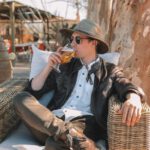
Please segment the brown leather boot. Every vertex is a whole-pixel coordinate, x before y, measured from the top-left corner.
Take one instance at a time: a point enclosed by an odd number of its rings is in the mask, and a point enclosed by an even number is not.
[[[88,138],[73,138],[73,145],[72,146],[73,150],[98,150],[98,149],[95,144],[95,142]]]
[[[70,147],[74,150],[98,150],[95,144],[95,142],[88,138],[80,131],[74,128],[70,128],[68,131],[68,134],[63,134],[58,138],[63,141],[68,145],[68,143]]]

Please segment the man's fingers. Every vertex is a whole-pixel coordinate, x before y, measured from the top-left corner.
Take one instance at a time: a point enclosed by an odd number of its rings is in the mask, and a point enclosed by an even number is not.
[[[60,51],[64,48],[63,47],[59,47],[56,52],[62,52]]]
[[[127,106],[123,106],[122,111],[123,114],[122,119],[122,123],[126,123],[128,113],[128,109],[129,109]]]
[[[60,59],[59,59],[55,56],[51,58],[51,61],[54,63],[52,64],[57,64],[61,62]]]
[[[134,123],[136,119],[136,117],[134,113],[135,112],[135,108],[131,106],[130,106],[128,110],[128,113],[126,122],[129,127],[133,121]]]
[[[55,56],[61,59],[61,54],[58,52],[54,52],[52,55],[52,57]]]
[[[134,126],[138,121],[139,123],[139,121],[141,117],[141,110],[140,109],[136,109],[136,108],[132,106],[128,107],[127,106],[123,108],[123,109],[122,123],[125,123],[129,126]]]
[[[135,124],[136,123],[140,120],[142,107],[140,99],[137,99],[137,96],[135,100],[133,97],[133,96],[131,97],[134,99],[129,99],[126,101],[124,103],[121,109],[122,113],[122,122],[127,124],[129,126],[134,126]]]
[[[126,122],[122,122],[125,123],[129,126],[133,126],[140,120],[141,114],[141,110],[136,108],[132,106],[131,106],[129,107],[128,107],[127,116],[125,111],[124,111],[125,113],[124,117],[126,114],[126,119],[127,120],[122,120]],[[127,108],[125,109],[124,110],[127,110]],[[123,118],[125,119],[125,117]]]
[[[141,117],[141,109],[138,109],[137,112],[137,117],[135,121],[135,123],[139,122],[139,121]]]
[[[59,63],[61,63],[61,55],[59,53],[55,53],[51,55],[50,59],[54,64]]]

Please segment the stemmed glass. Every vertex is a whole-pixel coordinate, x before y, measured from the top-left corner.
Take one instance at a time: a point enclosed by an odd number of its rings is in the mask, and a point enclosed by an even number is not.
[[[61,56],[61,64],[64,64],[70,62],[73,57],[75,57],[75,50],[72,48],[70,43],[69,43],[65,45],[60,52]],[[54,68],[56,71],[60,73],[61,72],[59,68],[60,66],[60,64],[57,64]]]

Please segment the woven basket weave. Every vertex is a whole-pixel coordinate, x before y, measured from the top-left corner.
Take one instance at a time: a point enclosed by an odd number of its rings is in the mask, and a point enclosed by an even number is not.
[[[122,116],[116,113],[117,110],[121,107],[121,103],[118,102],[116,97],[112,96],[110,100],[109,105],[108,125],[108,136],[109,150],[150,150],[150,108],[147,104],[143,104],[142,109],[142,115],[140,121],[133,127],[128,127],[122,123]]]
[[[16,114],[14,109],[13,102],[12,100],[15,95],[20,91],[24,89],[25,85],[27,82],[27,80],[19,79],[13,79],[8,81],[1,83],[0,86],[0,142],[2,142],[9,133],[16,127],[19,122],[20,119],[19,118]]]

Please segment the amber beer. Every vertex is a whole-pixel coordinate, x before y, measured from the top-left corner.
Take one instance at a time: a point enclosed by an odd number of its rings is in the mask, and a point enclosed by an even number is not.
[[[61,51],[61,64],[67,63],[71,61],[70,60],[74,57],[75,57],[75,50],[73,50],[73,48],[65,46]]]

